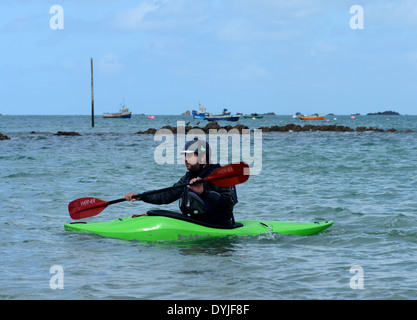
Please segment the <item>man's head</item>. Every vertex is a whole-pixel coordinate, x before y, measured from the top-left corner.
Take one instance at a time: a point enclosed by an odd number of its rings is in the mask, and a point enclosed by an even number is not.
[[[206,164],[210,162],[210,146],[206,141],[200,140],[195,136],[194,140],[186,142],[183,152],[182,150],[182,154],[185,154],[185,162],[187,169],[192,171],[197,170],[201,167],[199,166]]]

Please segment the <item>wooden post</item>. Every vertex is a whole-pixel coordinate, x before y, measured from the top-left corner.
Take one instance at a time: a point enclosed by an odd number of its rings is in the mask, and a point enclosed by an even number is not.
[[[91,115],[92,127],[94,127],[94,93],[93,76],[93,58],[91,58]]]

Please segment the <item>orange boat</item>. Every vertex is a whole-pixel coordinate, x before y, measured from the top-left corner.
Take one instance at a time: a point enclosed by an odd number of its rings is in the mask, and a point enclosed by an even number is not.
[[[299,119],[304,120],[324,120],[325,118],[325,116],[323,115],[314,114],[312,115],[302,115],[298,116]]]

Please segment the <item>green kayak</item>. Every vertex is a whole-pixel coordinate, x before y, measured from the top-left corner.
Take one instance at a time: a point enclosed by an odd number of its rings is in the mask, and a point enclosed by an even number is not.
[[[236,222],[235,226],[227,228],[200,222],[186,217],[180,214],[164,210],[151,210],[146,214],[101,222],[76,222],[64,225],[66,230],[70,230],[94,233],[103,236],[128,240],[151,241],[177,241],[192,240],[227,236],[254,235],[273,233],[307,236],[316,234],[330,227],[334,221],[316,222],[265,221],[259,220],[244,220]]]
[[[174,212],[162,210],[152,210],[145,214],[122,218],[104,222],[76,222],[64,225],[66,230],[71,230],[92,233],[103,236],[128,240],[149,241],[180,241],[212,238],[217,237],[247,235],[258,235],[271,233],[286,234],[305,236],[316,234],[330,227],[334,221],[316,222],[263,221],[259,220],[244,220],[236,222],[235,227],[226,227],[216,226],[194,220]]]

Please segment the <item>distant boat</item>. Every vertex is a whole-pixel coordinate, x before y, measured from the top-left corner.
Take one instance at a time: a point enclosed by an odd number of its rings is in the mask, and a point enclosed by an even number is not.
[[[311,115],[298,115],[298,118],[302,120],[323,120],[325,119],[325,115],[313,114]]]
[[[215,116],[207,116],[206,115],[205,120],[212,121],[219,121],[223,120],[228,121],[238,121],[240,118],[240,116],[224,115],[219,115]]]
[[[148,116],[148,119],[154,119],[156,117],[152,115],[153,116]]]
[[[227,110],[229,109],[224,108],[222,114],[220,115],[227,115],[227,116],[231,115],[231,112]]]
[[[210,115],[205,117],[205,120],[212,121],[223,121],[221,120],[228,121],[237,121],[240,119],[240,115],[231,115],[231,112],[226,109],[223,109],[223,111],[221,115]]]
[[[257,113],[253,113],[249,115],[244,115],[244,119],[245,118],[260,119],[263,118],[263,115],[258,115]]]
[[[199,103],[199,111],[193,110],[192,109],[192,114],[194,119],[205,119],[205,117],[210,115],[210,114],[206,112],[206,108],[204,107]]]
[[[119,112],[117,113],[103,113],[103,118],[131,118],[131,114],[132,114],[129,110],[124,103],[124,99],[122,105],[121,103],[121,108]]]

